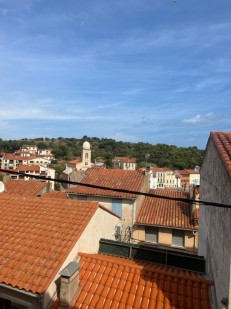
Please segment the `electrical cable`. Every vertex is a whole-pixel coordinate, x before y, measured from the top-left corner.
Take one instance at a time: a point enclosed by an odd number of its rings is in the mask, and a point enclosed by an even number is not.
[[[222,208],[226,208],[231,209],[231,205],[206,201],[198,200],[181,198],[165,196],[166,195],[158,195],[153,193],[149,193],[137,191],[122,189],[106,187],[97,185],[78,182],[63,180],[64,179],[51,178],[35,175],[31,175],[31,174],[14,171],[0,168],[0,172],[3,172],[13,174],[26,176],[32,178],[43,180],[51,181],[79,186],[82,186],[104,190],[130,194],[137,195],[141,195],[149,197],[158,198],[167,200],[171,200],[192,204],[196,204],[212,206]],[[71,192],[68,193],[71,194]]]

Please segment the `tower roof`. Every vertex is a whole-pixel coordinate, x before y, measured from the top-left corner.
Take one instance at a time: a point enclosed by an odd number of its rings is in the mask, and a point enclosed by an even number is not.
[[[83,149],[86,150],[90,150],[90,143],[86,141],[83,143]]]

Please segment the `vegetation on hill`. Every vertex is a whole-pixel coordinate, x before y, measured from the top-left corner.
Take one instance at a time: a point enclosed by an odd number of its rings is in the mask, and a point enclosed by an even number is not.
[[[112,159],[116,156],[125,156],[135,158],[139,168],[150,162],[160,167],[168,167],[172,169],[176,169],[193,168],[197,165],[201,166],[203,158],[204,150],[200,150],[196,146],[192,147],[178,147],[174,145],[158,144],[153,145],[149,143],[144,143],[142,142],[136,143],[117,141],[112,139],[82,136],[84,137],[80,139],[74,138],[65,138],[61,137],[55,138],[43,138],[14,140],[4,140],[0,139],[0,151],[13,152],[19,149],[23,145],[37,145],[39,149],[51,149],[57,161],[56,164],[65,161],[71,160],[81,156],[82,146],[83,142],[87,140],[91,143],[92,157],[92,163],[95,160],[103,160],[108,167],[112,166]]]

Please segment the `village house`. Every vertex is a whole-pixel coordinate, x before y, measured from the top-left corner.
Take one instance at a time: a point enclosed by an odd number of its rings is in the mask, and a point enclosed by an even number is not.
[[[119,189],[121,192],[111,190],[89,187],[80,185],[67,189],[66,192],[70,198],[74,199],[96,201],[98,202],[121,217],[124,229],[129,226],[131,227],[135,220],[136,214],[143,199],[143,196],[135,193],[128,193],[121,191],[126,190],[138,192],[148,192],[148,177],[142,171],[130,171],[117,169],[91,168],[86,171],[85,175],[81,181],[81,184],[89,184],[115,189]]]
[[[149,171],[150,177],[150,189],[167,189],[180,188],[181,181],[180,176],[170,169],[168,168],[151,167]]]
[[[198,244],[198,212],[197,207],[185,202],[181,202],[176,200],[161,198],[162,197],[172,198],[189,199],[189,195],[185,192],[174,190],[167,190],[157,189],[155,190],[150,190],[150,193],[161,197],[145,197],[135,221],[132,239],[136,242],[146,242],[155,245],[162,245],[178,249],[186,250],[194,252],[197,252]]]
[[[115,157],[115,159],[113,161],[114,168],[119,168],[123,170],[136,170],[137,165],[134,158],[126,157]]]
[[[176,175],[180,177],[181,181],[181,188],[186,189],[188,190],[190,186],[193,186],[200,185],[200,172],[195,170],[189,169],[185,169],[183,170],[178,170],[176,171]]]
[[[201,204],[200,209],[199,238],[199,254],[205,256],[206,260],[206,272],[214,281],[214,288],[212,291],[212,308],[231,308],[231,249],[231,209],[224,207],[217,207]],[[200,197],[201,201],[212,202],[228,205],[231,205],[231,132],[211,132],[207,145],[201,170],[201,188]]]
[[[21,164],[15,169],[10,170],[10,171],[8,174],[6,171],[5,175],[9,175],[9,178],[14,179],[32,180],[36,178],[32,176],[38,176],[46,178],[54,179],[55,177],[55,171],[54,169],[38,165],[25,165]],[[54,181],[49,180],[45,180],[43,181],[48,182],[51,184],[51,187],[54,191]],[[13,171],[21,173],[20,175],[18,174],[12,174],[11,171]],[[28,175],[23,175],[23,174],[27,174]]]
[[[61,279],[68,286],[68,277],[77,264],[79,251],[86,253],[96,254],[98,251],[100,238],[114,239],[114,229],[119,219],[116,215],[112,213],[96,202],[70,200],[72,199],[47,198],[31,197],[0,193],[0,206],[1,226],[0,241],[1,245],[0,250],[0,308],[35,309],[50,309],[60,292],[57,288]],[[65,294],[66,288],[60,290]],[[71,265],[70,269],[67,265]],[[75,279],[72,284],[76,282]]]
[[[45,167],[49,167],[51,163],[51,159],[46,158],[33,155],[27,156],[20,156],[12,154],[4,153],[3,152],[0,156],[0,168],[5,169],[14,169],[18,168],[19,165],[39,165]]]

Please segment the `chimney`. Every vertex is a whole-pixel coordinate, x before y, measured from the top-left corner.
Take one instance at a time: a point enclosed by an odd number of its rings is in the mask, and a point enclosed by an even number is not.
[[[76,262],[70,262],[60,273],[61,277],[60,292],[60,300],[59,302],[60,308],[71,308],[75,301],[76,300],[81,288],[80,286],[79,279],[79,273],[80,265]]]

